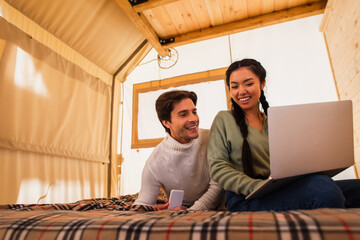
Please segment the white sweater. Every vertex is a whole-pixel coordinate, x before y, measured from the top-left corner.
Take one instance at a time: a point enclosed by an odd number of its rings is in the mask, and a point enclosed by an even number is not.
[[[145,164],[142,174],[142,184],[138,199],[133,203],[140,205],[155,205],[159,192],[161,186],[169,199],[171,190],[184,190],[184,197],[183,204],[189,205],[191,210],[210,210],[218,207],[223,199],[223,189],[215,182],[210,179],[207,157],[207,145],[209,134],[209,130],[200,129],[199,133],[199,137],[186,144],[179,143],[168,134],[164,139],[154,150]]]

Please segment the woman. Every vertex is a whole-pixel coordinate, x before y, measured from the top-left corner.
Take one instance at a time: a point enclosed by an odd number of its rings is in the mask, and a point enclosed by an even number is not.
[[[246,196],[255,189],[270,175],[267,115],[268,104],[263,91],[266,83],[266,71],[260,63],[253,59],[244,59],[231,64],[226,73],[226,83],[231,95],[232,111],[220,111],[212,124],[208,146],[208,158],[211,178],[220,184],[226,191],[227,206],[230,211],[290,210],[299,209],[330,208],[342,208],[346,206],[360,207],[360,198],[358,193],[353,192],[354,187],[359,193],[360,185],[358,180],[341,181],[337,184],[329,177],[317,174],[307,175],[283,188],[261,198],[246,200]],[[258,108],[261,103],[262,111]]]

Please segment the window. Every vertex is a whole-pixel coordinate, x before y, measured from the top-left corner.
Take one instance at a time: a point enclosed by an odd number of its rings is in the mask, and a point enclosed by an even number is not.
[[[142,148],[155,147],[166,135],[165,130],[157,118],[155,107],[155,102],[158,96],[164,92],[175,89],[188,90],[194,91],[198,97],[197,107],[200,120],[200,128],[205,128],[209,129],[214,118],[218,111],[228,109],[229,95],[225,83],[225,72],[227,68],[223,68],[214,70],[192,74],[167,79],[143,83],[134,85],[133,90],[133,116],[132,139],[132,148]]]

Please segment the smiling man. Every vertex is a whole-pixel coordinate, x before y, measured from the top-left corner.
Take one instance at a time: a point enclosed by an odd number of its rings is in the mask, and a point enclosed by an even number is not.
[[[214,209],[220,205],[223,199],[223,189],[215,182],[210,179],[207,157],[207,146],[209,130],[199,129],[199,118],[196,107],[197,97],[194,92],[176,90],[163,93],[159,97],[156,102],[156,109],[159,120],[167,132],[167,136],[164,139],[154,150],[145,164],[142,174],[142,184],[138,199],[134,203],[134,205],[146,205],[151,206],[155,205],[161,186],[169,199],[171,190],[184,190],[184,196],[183,205],[189,207],[189,210],[209,210]]]

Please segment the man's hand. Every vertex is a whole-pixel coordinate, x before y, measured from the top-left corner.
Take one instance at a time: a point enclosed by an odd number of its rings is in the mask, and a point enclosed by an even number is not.
[[[167,204],[163,204],[155,205],[153,206],[154,210],[187,210],[188,209],[184,206],[181,206],[169,209],[168,209],[169,203],[165,203]]]
[[[168,201],[166,204],[162,204],[156,205],[153,206],[154,210],[163,210],[168,208],[169,204]]]

